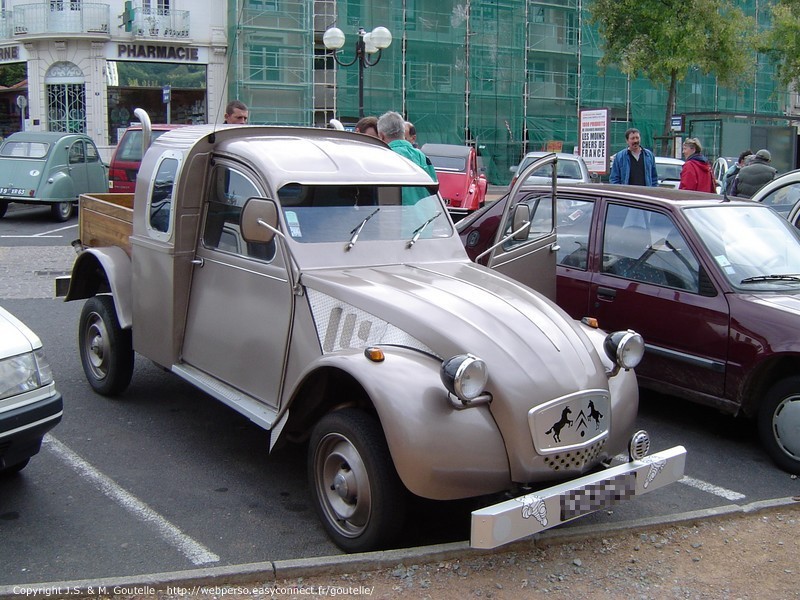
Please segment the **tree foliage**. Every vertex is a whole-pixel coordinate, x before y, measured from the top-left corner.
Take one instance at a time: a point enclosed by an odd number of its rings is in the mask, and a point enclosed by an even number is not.
[[[787,86],[800,79],[800,0],[782,0],[771,6],[771,14],[772,26],[766,33],[760,50],[768,55],[777,65],[777,75],[780,82]]]
[[[753,68],[756,43],[756,23],[729,0],[591,0],[589,7],[591,23],[597,27],[602,37],[603,56],[600,60],[600,66],[614,65],[631,78],[644,77],[656,85],[669,85],[669,91],[664,122],[664,136],[670,133],[670,117],[675,111],[677,83],[685,79],[694,67],[705,75],[714,74],[722,85],[733,85]]]

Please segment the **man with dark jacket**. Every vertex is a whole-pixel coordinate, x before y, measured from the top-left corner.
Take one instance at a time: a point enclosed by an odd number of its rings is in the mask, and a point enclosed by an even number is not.
[[[627,148],[617,153],[613,158],[609,180],[613,184],[637,185],[650,186],[659,186],[654,154],[649,150],[641,147],[640,143],[641,137],[638,129],[630,128],[625,133]]]
[[[733,183],[731,194],[742,197],[750,198],[764,185],[776,177],[777,170],[770,166],[771,159],[771,155],[769,151],[765,149],[761,149],[756,153],[751,162],[741,168]]]

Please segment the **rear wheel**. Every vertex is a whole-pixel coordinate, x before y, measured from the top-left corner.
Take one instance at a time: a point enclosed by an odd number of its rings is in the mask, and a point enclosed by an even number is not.
[[[70,219],[74,212],[74,207],[72,202],[59,202],[51,205],[51,214],[53,219],[57,222],[64,222]]]
[[[89,298],[82,309],[79,322],[79,345],[81,362],[87,379],[94,390],[103,395],[113,395],[121,393],[131,381],[134,363],[131,330],[120,328],[112,296],[103,295]]]
[[[309,447],[308,468],[309,481],[316,509],[329,535],[340,548],[347,552],[364,552],[386,547],[392,544],[402,530],[405,512],[406,492],[395,470],[380,424],[373,418],[362,411],[354,409],[345,409],[326,414],[313,429]]]
[[[19,472],[27,466],[31,458],[27,458],[22,461],[13,465],[11,465],[5,468],[0,470],[0,477],[9,477]]]
[[[800,377],[795,376],[787,378],[775,384],[768,392],[759,408],[758,419],[758,431],[763,445],[770,456],[780,467],[793,474],[800,474]]]
[[[9,205],[9,201],[0,200],[0,218],[2,218],[6,213]]]

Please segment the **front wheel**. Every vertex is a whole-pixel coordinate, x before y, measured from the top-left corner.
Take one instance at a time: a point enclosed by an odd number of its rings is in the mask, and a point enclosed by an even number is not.
[[[9,206],[9,202],[4,200],[0,201],[0,218],[4,217],[6,213]]]
[[[132,338],[130,329],[122,329],[119,325],[112,296],[103,295],[89,298],[84,305],[79,322],[79,345],[81,362],[87,379],[94,390],[103,395],[113,395],[121,393],[131,381],[134,363],[134,355],[132,347]]]
[[[74,211],[73,202],[59,202],[51,205],[51,214],[53,219],[57,222],[64,222],[68,220],[72,217]]]
[[[314,428],[310,440],[308,460],[308,476],[316,509],[326,530],[338,547],[347,552],[363,552],[387,547],[395,541],[402,529],[405,515],[406,492],[395,470],[380,424],[373,418],[362,411],[354,409],[343,409],[325,415]]]
[[[795,376],[787,378],[775,384],[768,392],[759,408],[758,417],[758,430],[761,441],[767,452],[780,467],[791,473],[800,475],[800,377]]]
[[[27,458],[22,461],[10,466],[0,470],[0,478],[9,477],[19,472],[27,466],[31,458]]]

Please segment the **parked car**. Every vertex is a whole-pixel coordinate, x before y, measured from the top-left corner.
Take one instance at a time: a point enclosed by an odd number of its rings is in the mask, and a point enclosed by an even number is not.
[[[737,163],[739,157],[718,157],[715,161],[712,167],[712,173],[715,179],[719,184],[722,184],[725,174],[729,169],[732,166]],[[722,193],[721,185],[718,185],[717,189],[717,193]]]
[[[800,213],[796,208],[800,199],[800,170],[794,170],[781,175],[766,184],[753,195],[751,199],[769,206],[779,214],[797,226]]]
[[[136,179],[142,159],[142,125],[134,125],[127,128],[120,139],[110,161],[108,187],[109,191],[116,193],[132,193],[135,189]],[[181,126],[182,125],[156,124],[151,124],[151,140],[156,139],[166,132]]]
[[[447,209],[454,218],[462,217],[469,213],[474,211],[483,206],[485,202],[488,183],[485,176],[479,168],[477,152],[474,147],[446,144],[437,144],[429,143],[422,146],[421,150],[433,163],[440,186],[439,190],[447,205]]]
[[[7,137],[0,147],[0,218],[4,217],[10,202],[49,205],[54,219],[60,223],[72,217],[79,195],[85,193],[108,192],[108,177],[107,170],[92,139],[84,134],[49,132],[17,132]]]
[[[42,350],[42,343],[36,334],[7,311],[0,306],[0,476],[5,476],[18,472],[27,465],[31,457],[38,453],[43,436],[61,421],[63,408],[62,397],[56,390],[50,366]]]
[[[800,473],[800,318],[800,233],[765,205],[745,200],[728,200],[695,192],[627,186],[579,185],[559,187],[555,204],[549,186],[521,190],[510,203],[507,195],[457,226],[472,259],[496,245],[480,259],[498,261],[498,255],[515,252],[540,235],[538,221],[547,222],[555,207],[557,218],[557,243],[549,247],[557,262],[557,303],[572,316],[597,318],[600,326],[610,330],[633,328],[645,338],[646,353],[636,372],[640,385],[715,407],[726,413],[755,417],[763,445],[778,465],[795,474]],[[519,206],[531,228],[529,236],[509,236],[511,217],[522,223]],[[517,265],[514,276],[525,284],[534,271]]]
[[[665,187],[678,188],[680,184],[681,174],[684,162],[682,159],[656,156],[655,160],[658,177],[658,186]]]
[[[591,182],[590,174],[582,157],[567,153],[556,153],[557,161],[557,174],[558,184],[566,183],[571,184],[583,182],[587,183]],[[517,179],[517,174],[521,173],[528,166],[537,160],[552,153],[541,151],[528,152],[519,165],[510,169],[513,174],[508,190],[512,188]],[[524,185],[548,184],[551,179],[549,167],[544,167],[533,172],[526,180]]]

